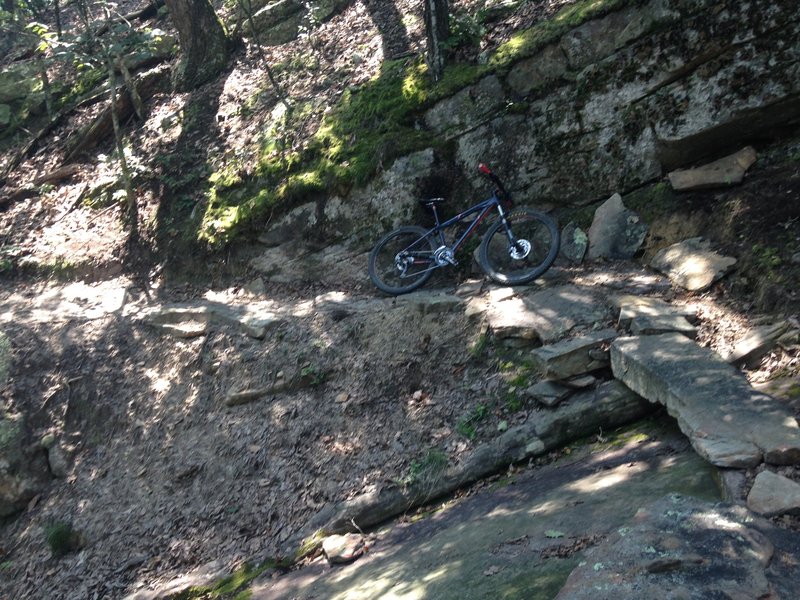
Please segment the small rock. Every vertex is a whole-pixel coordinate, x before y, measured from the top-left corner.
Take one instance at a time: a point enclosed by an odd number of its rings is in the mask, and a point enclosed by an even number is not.
[[[752,147],[748,146],[736,153],[697,168],[684,170],[677,170],[669,173],[668,177],[673,189],[677,191],[686,191],[706,189],[718,187],[727,187],[741,182],[747,170],[756,160],[756,152]]]
[[[351,533],[344,535],[334,535],[326,537],[322,543],[322,549],[327,559],[330,564],[345,564],[353,561],[362,555],[366,549],[363,537],[362,535]]]
[[[260,276],[246,285],[244,288],[247,292],[254,296],[261,296],[265,295],[266,291],[266,286],[264,281]]]
[[[567,397],[573,392],[573,388],[568,387],[557,382],[549,381],[542,381],[528,388],[527,393],[532,397],[545,406],[550,407],[554,407]]]
[[[580,264],[583,260],[588,248],[589,240],[587,234],[574,223],[572,221],[563,228],[561,239],[561,246],[560,251],[562,256],[574,263]]]
[[[67,476],[69,469],[69,462],[66,453],[60,444],[54,444],[48,451],[48,461],[50,470],[54,477],[63,479]]]
[[[800,484],[785,477],[769,471],[763,471],[757,475],[752,488],[747,497],[747,506],[755,512],[768,516],[774,516],[784,514],[800,514]]]
[[[737,262],[735,258],[723,256],[711,250],[709,242],[698,237],[689,239],[663,249],[656,254],[650,263],[653,268],[667,275],[672,282],[690,291],[702,291],[708,289],[711,285],[729,272]]]
[[[609,364],[608,352],[604,347],[618,335],[615,329],[604,329],[579,337],[570,339],[545,346],[532,351],[531,356],[535,367],[543,377],[550,379],[565,379],[575,375],[581,375],[594,370],[605,367]]]

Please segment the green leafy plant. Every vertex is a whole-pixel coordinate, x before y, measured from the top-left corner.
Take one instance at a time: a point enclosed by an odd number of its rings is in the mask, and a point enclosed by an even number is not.
[[[326,376],[325,372],[320,368],[313,364],[308,364],[301,368],[300,372],[300,376],[303,380],[308,381],[309,386],[316,387],[324,383]]]
[[[477,429],[479,422],[483,420],[489,413],[488,405],[483,403],[479,403],[470,410],[461,416],[458,421],[456,427],[456,431],[461,435],[471,440],[477,436]]]

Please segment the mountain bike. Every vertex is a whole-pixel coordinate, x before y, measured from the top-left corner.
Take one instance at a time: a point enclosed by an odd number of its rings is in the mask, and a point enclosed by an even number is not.
[[[530,282],[547,271],[559,252],[560,236],[557,224],[550,216],[529,208],[514,208],[511,197],[500,179],[482,162],[477,169],[495,185],[492,196],[445,221],[440,221],[437,206],[444,202],[443,198],[420,200],[421,204],[431,210],[436,224],[431,230],[418,226],[403,226],[387,234],[376,243],[369,256],[368,268],[370,279],[382,291],[391,295],[405,294],[422,286],[437,268],[457,265],[455,254],[475,231],[484,219],[496,210],[498,217],[482,237],[477,257],[481,269],[495,282],[506,285],[518,285]],[[450,245],[446,240],[445,232],[463,222],[468,224],[466,228]]]

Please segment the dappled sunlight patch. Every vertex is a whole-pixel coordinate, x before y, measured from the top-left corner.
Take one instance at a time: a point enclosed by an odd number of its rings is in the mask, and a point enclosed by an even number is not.
[[[566,489],[574,491],[579,493],[590,494],[624,483],[632,477],[647,471],[650,467],[645,463],[640,462],[629,465],[618,467],[610,471],[592,475],[573,482],[567,485]]]

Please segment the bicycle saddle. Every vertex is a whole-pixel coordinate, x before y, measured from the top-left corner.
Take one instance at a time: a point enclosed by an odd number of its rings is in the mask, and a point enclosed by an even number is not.
[[[433,206],[433,205],[441,203],[445,201],[445,198],[439,197],[437,198],[425,199],[421,199],[417,201],[424,206]]]

